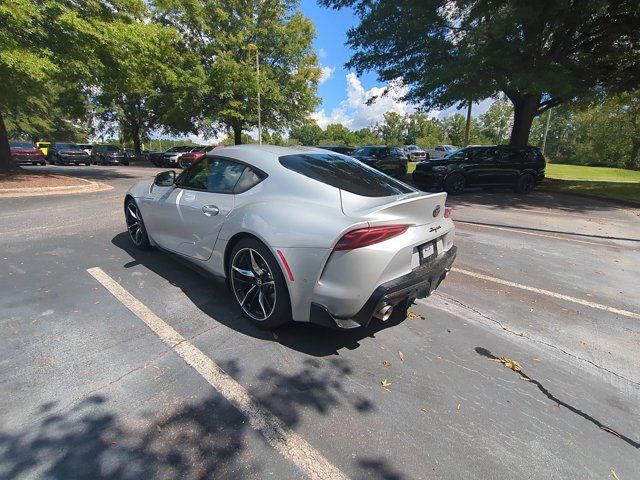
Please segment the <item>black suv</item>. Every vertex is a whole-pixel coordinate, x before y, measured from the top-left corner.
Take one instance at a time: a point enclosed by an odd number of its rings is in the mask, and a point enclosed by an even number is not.
[[[374,168],[390,175],[394,175],[402,178],[407,174],[407,158],[402,148],[382,146],[364,146],[356,149],[351,156]]]
[[[544,157],[538,148],[532,147],[491,146],[476,146],[462,148],[441,159],[424,161],[417,164],[413,177],[414,182],[419,188],[439,190],[443,189],[452,194],[460,193],[467,187],[482,186],[480,187],[507,186],[513,187],[517,193],[527,193],[534,189],[536,184],[544,179],[546,162]]]
[[[106,144],[97,144],[93,146],[91,153],[91,164],[98,164],[106,165],[111,164],[120,164],[129,165],[129,156],[125,151],[116,145]]]
[[[90,156],[84,151],[80,145],[71,143],[55,142],[48,147],[46,160],[51,164],[67,165],[72,164],[78,165],[82,163],[86,165],[90,165]]]

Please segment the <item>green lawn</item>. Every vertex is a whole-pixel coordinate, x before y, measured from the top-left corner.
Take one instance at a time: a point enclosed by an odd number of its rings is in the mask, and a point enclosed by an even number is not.
[[[608,181],[620,182],[625,181],[640,182],[640,171],[629,170],[617,168],[597,167],[548,163],[546,167],[546,174],[547,178],[566,180],[577,180]]]

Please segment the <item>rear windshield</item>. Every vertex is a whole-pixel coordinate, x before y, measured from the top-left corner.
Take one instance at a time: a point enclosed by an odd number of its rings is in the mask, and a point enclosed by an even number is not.
[[[355,194],[368,197],[381,197],[409,193],[416,190],[395,179],[369,167],[350,157],[338,154],[329,154],[311,154],[289,155],[280,157],[280,163],[288,169],[318,181]]]
[[[80,150],[80,148],[79,146],[75,144],[63,143],[56,143],[55,146],[59,149],[76,150]]]

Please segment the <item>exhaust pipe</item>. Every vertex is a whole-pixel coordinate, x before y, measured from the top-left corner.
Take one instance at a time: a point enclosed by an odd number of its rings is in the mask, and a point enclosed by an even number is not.
[[[374,317],[381,320],[382,321],[386,321],[392,315],[393,311],[393,306],[388,304],[385,304],[378,310],[374,313]]]

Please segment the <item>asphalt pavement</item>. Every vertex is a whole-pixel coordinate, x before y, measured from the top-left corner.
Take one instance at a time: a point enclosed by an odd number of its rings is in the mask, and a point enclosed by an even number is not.
[[[112,190],[88,194],[0,199],[0,386],[0,478],[267,478],[466,479],[615,478],[640,479],[640,218],[635,210],[576,197],[538,193],[522,197],[507,191],[473,192],[452,198],[459,254],[453,271],[435,295],[412,306],[410,317],[372,323],[366,330],[340,332],[297,323],[271,334],[257,329],[242,318],[223,282],[203,277],[175,259],[157,251],[137,252],[127,237],[122,210],[124,193],[134,181],[154,175],[158,168],[133,167],[43,167],[111,184]],[[507,358],[520,363],[521,372],[504,366]],[[102,283],[86,270],[96,272],[113,283]]]

